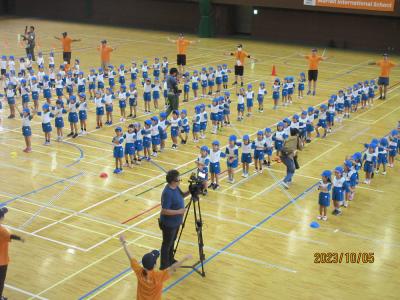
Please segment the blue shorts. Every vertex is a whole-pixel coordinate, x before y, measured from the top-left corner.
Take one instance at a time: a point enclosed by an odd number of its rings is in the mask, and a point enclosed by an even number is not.
[[[112,105],[107,105],[105,106],[106,110],[106,112],[113,112],[113,105],[111,104]]]
[[[160,135],[161,140],[166,140],[168,136],[167,137],[167,132],[166,131],[162,131],[161,130]]]
[[[344,109],[344,103],[340,103],[336,105],[338,106],[337,107],[336,110],[340,112],[342,112]]]
[[[343,191],[342,187],[333,187],[332,194],[332,200],[337,201],[343,201]]]
[[[142,151],[143,149],[143,141],[141,140],[136,140],[135,143],[135,147],[136,151]]]
[[[167,67],[163,67],[162,70],[162,71],[163,74],[167,74],[168,72],[168,68]]]
[[[193,82],[192,85],[192,89],[194,90],[198,90],[199,86],[198,87],[198,82]]]
[[[13,97],[7,97],[7,101],[9,105],[11,105],[15,104],[15,98]]]
[[[288,95],[288,91],[286,90],[282,90],[282,97],[284,97]]]
[[[83,121],[86,120],[87,120],[87,114],[86,110],[81,110],[83,111],[79,111],[79,120]]]
[[[201,86],[204,88],[207,87],[207,81],[206,80],[202,80],[201,82]]]
[[[301,91],[305,90],[304,89],[304,84],[299,84],[298,86],[298,90]]]
[[[85,91],[85,86],[83,85],[78,85],[78,93],[84,93]]]
[[[264,99],[264,96],[262,94],[258,94],[257,99],[258,103],[263,103]]]
[[[190,86],[188,84],[184,84],[183,89],[184,92],[187,93],[190,91]]]
[[[68,117],[68,122],[71,123],[77,123],[78,121],[78,113],[74,112],[69,112]]]
[[[182,133],[189,133],[190,131],[190,126],[188,125],[186,125],[182,127],[181,132]]]
[[[32,100],[36,101],[37,100],[39,99],[39,93],[35,91],[36,92],[32,92]]]
[[[63,89],[61,88],[56,88],[56,96],[58,97],[63,96]]]
[[[378,85],[382,85],[386,86],[389,85],[389,77],[379,77],[378,81]]]
[[[115,85],[115,79],[114,78],[110,78],[108,79],[109,85],[110,87],[114,87]]]
[[[177,137],[179,134],[179,127],[171,127],[171,137]]]
[[[279,96],[279,92],[275,92],[275,90],[272,95],[272,97],[274,100],[278,100],[280,95]]]
[[[328,113],[327,116],[327,122],[329,123],[333,123],[334,122],[334,118],[335,114],[333,113]]]
[[[161,142],[160,135],[155,135],[151,137],[151,143],[154,145],[160,145]]]
[[[388,156],[389,155],[391,157],[395,157],[397,154],[397,150],[393,148],[389,148]]]
[[[165,90],[163,92],[163,97],[166,98],[168,97],[168,92],[169,91]]]
[[[96,107],[96,114],[97,116],[101,116],[104,115],[104,107]]]
[[[373,163],[368,161],[367,160],[364,164],[363,170],[368,173],[371,173],[373,170]]]
[[[113,152],[113,157],[116,158],[123,158],[124,154],[124,150],[122,146],[117,146],[119,147],[114,147]]]
[[[89,90],[95,90],[96,85],[94,84],[96,83],[89,83]]]
[[[55,118],[55,127],[58,128],[63,128],[64,126],[64,121],[62,117],[59,117]]]
[[[213,87],[215,84],[216,83],[212,80],[208,80],[208,85],[209,87]]]
[[[230,115],[230,110],[228,109],[224,109],[223,114],[226,115]]]
[[[218,121],[218,113],[211,113],[210,116],[211,121]]]
[[[242,163],[246,163],[250,164],[252,161],[251,153],[242,153],[241,157],[241,161]]]
[[[153,100],[157,100],[160,99],[160,95],[159,91],[153,91],[152,98],[153,96]]]
[[[24,137],[27,137],[32,135],[31,128],[30,126],[23,126],[22,129],[22,133]]]
[[[247,107],[251,107],[249,108],[253,107],[253,99],[246,99],[246,103]]]
[[[73,93],[73,86],[67,86],[66,89],[67,93],[70,95],[74,94]]]
[[[256,160],[260,160],[260,161],[264,160],[264,151],[262,150],[254,150],[254,159]]]
[[[330,195],[331,194],[327,193],[320,192],[319,195],[319,204],[320,206],[329,207],[330,205]]]
[[[363,102],[364,101],[367,101],[369,97],[368,96],[367,94],[363,93],[361,98]]]
[[[233,162],[229,162],[229,159],[227,159],[227,167],[230,168],[237,168],[238,166],[238,159],[234,159]]]
[[[97,85],[98,89],[104,89],[104,82],[98,82]]]
[[[278,152],[279,151],[283,148],[283,141],[277,140],[275,142],[275,148]]]
[[[160,70],[159,69],[155,69],[154,71],[153,69],[153,77],[159,77],[160,73]]]
[[[194,123],[192,127],[192,131],[195,133],[201,132],[200,131],[200,124],[196,123]]]
[[[120,76],[118,82],[119,80],[120,85],[125,85],[125,77],[124,76]]]
[[[126,100],[119,100],[119,108],[126,108]]]
[[[137,79],[137,73],[131,73],[131,79],[132,81]]]
[[[22,103],[28,103],[30,101],[29,96],[28,94],[24,94],[23,96],[22,94]]]
[[[206,130],[207,126],[207,122],[201,122],[200,125],[200,130]]]
[[[145,137],[143,139],[143,147],[146,148],[150,148],[151,146],[151,138]]]
[[[318,122],[318,127],[327,128],[327,124],[325,119],[319,119]]]
[[[50,99],[51,97],[51,93],[50,89],[47,89],[43,90],[43,97],[46,99]]]
[[[222,79],[223,81],[223,83],[228,83],[229,80],[228,75],[223,75]]]
[[[128,155],[134,155],[135,153],[135,144],[133,143],[126,143],[125,146],[125,154]]]
[[[350,108],[351,106],[351,102],[349,100],[345,100],[344,103],[344,107],[346,108]]]
[[[222,110],[220,113],[219,111],[217,115],[218,121],[223,121],[224,117],[224,113]]]
[[[151,101],[151,92],[144,92],[143,96],[144,100],[144,101],[148,102]]]
[[[292,89],[294,88],[289,88],[288,91],[288,95],[293,95],[294,90]]]
[[[132,106],[137,106],[137,102],[136,98],[129,98],[129,106],[134,107]]]
[[[243,103],[241,104],[237,104],[237,111],[239,112],[243,112],[244,110],[244,104]]]
[[[215,80],[217,85],[223,84],[222,83],[222,77],[216,77],[216,79]]]
[[[219,174],[221,172],[220,167],[220,163],[218,162],[214,163],[210,163],[210,173],[215,174]]]
[[[142,75],[143,79],[147,79],[148,77],[148,72],[142,72]]]
[[[270,156],[272,156],[273,150],[273,148],[268,148],[263,152],[267,155]]]
[[[52,127],[50,122],[48,123],[42,123],[42,128],[43,132],[47,133],[52,131]]]

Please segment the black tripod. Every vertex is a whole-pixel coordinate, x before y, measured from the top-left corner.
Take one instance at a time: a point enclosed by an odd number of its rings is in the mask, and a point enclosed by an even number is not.
[[[195,223],[195,229],[197,234],[198,240],[199,260],[194,264],[190,266],[182,266],[182,268],[190,268],[197,272],[197,273],[203,277],[205,277],[204,265],[205,255],[203,249],[204,245],[202,233],[202,225],[203,225],[200,207],[200,202],[198,196],[192,194],[190,201],[186,206],[187,210],[184,219],[178,238],[174,252],[174,256],[177,251],[183,230],[184,230],[189,211],[193,202],[193,207]],[[196,267],[201,263],[201,271]]]

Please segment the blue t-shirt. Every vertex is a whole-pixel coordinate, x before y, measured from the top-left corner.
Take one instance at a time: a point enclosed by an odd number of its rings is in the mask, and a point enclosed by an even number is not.
[[[172,189],[167,184],[162,193],[161,200],[161,205],[163,209],[178,210],[184,208],[184,199],[181,191],[179,187]],[[161,215],[160,219],[163,225],[170,227],[176,227],[181,225],[183,219],[183,215],[172,215],[174,216],[166,215]]]

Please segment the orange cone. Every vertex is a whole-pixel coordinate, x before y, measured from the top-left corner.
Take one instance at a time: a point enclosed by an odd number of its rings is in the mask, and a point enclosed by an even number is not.
[[[274,66],[273,64],[272,69],[271,76],[277,76],[275,64]]]

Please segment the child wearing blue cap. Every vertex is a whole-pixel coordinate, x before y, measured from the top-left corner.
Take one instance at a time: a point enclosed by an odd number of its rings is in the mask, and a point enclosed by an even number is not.
[[[144,158],[148,161],[150,161],[150,157],[151,141],[151,127],[152,123],[151,120],[145,120],[144,123],[144,127],[141,132],[143,137],[143,138]]]
[[[155,59],[154,57],[154,63],[153,63],[151,68],[153,69],[153,77],[158,78],[160,75],[160,71],[161,67],[160,64],[160,60],[157,56]]]
[[[118,69],[119,80],[118,78],[118,80],[120,85],[125,85],[126,82],[125,75],[127,73],[127,69],[126,71],[124,64],[121,64]]]
[[[31,127],[31,121],[33,118],[36,112],[34,109],[31,112],[29,108],[23,108],[22,112],[17,108],[17,109],[19,113],[22,120],[22,134],[24,137],[26,148],[22,150],[24,151],[22,152],[28,153],[32,152],[31,141],[31,134],[32,136]]]
[[[124,85],[120,85],[120,90],[118,94],[119,103],[120,113],[121,115],[120,120],[121,122],[125,122],[126,118],[126,106],[127,98],[129,97],[129,93],[126,90],[126,86]]]
[[[141,164],[141,153],[143,150],[143,137],[140,123],[138,122],[137,122],[133,124],[134,128],[134,132],[136,133],[136,140],[134,144],[135,148],[135,153],[136,153],[134,161],[139,165]]]
[[[386,175],[386,166],[388,162],[388,153],[387,151],[389,144],[388,140],[385,137],[381,139],[378,146],[378,150],[377,165],[375,172],[377,175],[379,172],[379,171],[381,164],[383,168],[382,175]]]
[[[237,145],[241,147],[242,153],[241,158],[242,168],[243,170],[242,177],[246,178],[248,177],[249,169],[249,165],[251,164],[252,160],[251,152],[252,150],[252,143],[250,142],[250,138],[247,134],[243,136],[242,141],[241,143],[237,143]]]
[[[183,102],[189,102],[190,83],[190,76],[189,72],[186,72],[183,76]]]
[[[332,199],[334,203],[334,209],[332,213],[332,214],[337,216],[342,214],[340,207],[342,204],[344,197],[343,198],[344,190],[345,179],[343,176],[344,169],[340,166],[339,166],[335,168],[335,175],[333,179]]]
[[[209,88],[208,95],[210,96],[214,95],[214,93],[213,89],[215,85],[215,72],[213,67],[209,67],[208,71],[207,82]]]
[[[154,78],[154,83],[151,85],[152,89],[152,95],[153,103],[155,111],[158,111],[159,109],[159,103],[161,87],[158,76]]]
[[[270,128],[265,128],[265,141],[266,147],[264,153],[266,156],[267,154],[267,159],[264,159],[264,165],[266,165],[268,167],[272,166],[271,165],[271,159],[273,151],[273,141],[272,132]]]
[[[115,135],[112,140],[113,145],[114,147],[113,151],[113,155],[115,159],[115,168],[113,172],[113,173],[118,174],[122,172],[123,171],[122,166],[122,159],[124,156],[124,152],[123,145],[124,139],[122,135],[122,128],[120,127],[116,127],[115,130]]]
[[[220,65],[218,65],[216,71],[215,70],[215,75],[216,89],[216,94],[219,95],[220,95],[221,91],[222,81],[223,81],[222,76],[222,66]]]
[[[141,66],[142,77],[144,81],[148,78],[148,73],[149,69],[148,62],[147,60],[144,60]]]
[[[50,84],[49,77],[48,75],[44,75],[43,78],[43,87],[42,85],[43,98],[45,98],[48,104],[51,104],[51,97],[52,97],[50,88]]]
[[[289,104],[292,104],[293,100],[292,97],[293,97],[295,85],[294,78],[293,76],[289,76],[287,81],[288,91],[288,100]]]
[[[230,72],[231,74],[231,70],[227,68],[229,67],[228,66],[227,64],[223,64],[222,67],[222,77],[223,85],[223,89],[226,90],[228,89],[229,75]]]
[[[228,182],[232,184],[235,182],[234,177],[234,171],[238,166],[238,162],[239,152],[237,144],[236,146],[237,138],[234,134],[229,137],[229,143],[227,147],[225,152],[227,160],[228,178]]]
[[[208,120],[208,112],[206,111],[206,107],[204,103],[202,103],[201,105],[200,103],[201,110],[200,117],[201,115],[200,124],[200,136],[203,140],[206,136],[205,134],[206,132]]]
[[[218,120],[219,104],[219,100],[218,98],[214,98],[211,105],[209,105],[210,109],[210,118],[212,122],[212,126],[213,126],[211,133],[215,134],[217,133],[218,125]]]
[[[252,148],[254,151],[254,155],[253,153],[254,158],[255,168],[255,173],[263,173],[263,169],[262,166],[264,159],[264,154],[266,150],[266,143],[263,132],[261,130],[257,132],[257,137],[255,141],[254,140],[252,144]]]
[[[267,91],[265,87],[265,82],[260,82],[259,88],[258,91],[257,99],[258,103],[258,112],[260,112],[260,113],[264,111],[263,103],[264,101],[264,96],[267,95]]]
[[[159,120],[157,116],[153,116],[151,119],[152,124],[151,125],[151,139],[152,147],[153,153],[152,151],[152,156],[157,157],[158,153],[158,148],[161,143],[160,131],[161,129],[159,125]]]
[[[80,124],[80,126],[81,130],[79,134],[80,136],[88,134],[87,133],[87,110],[88,108],[86,100],[86,94],[84,93],[80,93],[79,96],[78,109],[78,113]]]
[[[281,90],[282,96],[282,105],[284,106],[288,106],[289,102],[288,101],[288,77],[284,77],[283,83],[282,86],[282,92]]]
[[[195,113],[193,117],[192,118],[192,130],[193,140],[196,144],[199,140],[200,127],[201,113],[201,109],[200,105],[198,105],[194,107]]]
[[[5,75],[7,72],[7,57],[6,55],[2,55],[0,61],[0,73],[1,77]]]
[[[374,102],[375,94],[375,90],[379,89],[378,88],[378,86],[376,84],[375,80],[370,80],[369,84],[368,95],[368,104],[370,107],[373,106]]]
[[[362,109],[366,109],[367,107],[367,102],[369,98],[368,94],[369,90],[369,81],[367,80],[362,83],[361,92],[361,107]]]
[[[34,109],[37,110],[38,110],[39,104],[39,92],[40,90],[38,81],[36,76],[32,76],[31,79],[30,88],[31,86],[31,95],[34,105]]]
[[[209,149],[207,146],[203,145],[200,149],[200,153],[195,163],[196,163],[197,169],[197,176],[203,180],[203,195],[207,195],[207,185],[209,169],[210,162],[209,155]]]
[[[252,112],[253,103],[254,97],[254,91],[252,89],[252,85],[250,84],[248,84],[246,94],[246,99],[247,113],[247,117],[250,117]]]
[[[399,141],[399,131],[395,129],[393,130],[392,130],[389,136],[389,151],[388,155],[389,159],[388,167],[394,168],[394,163],[397,152]]]
[[[372,174],[376,165],[376,159],[377,159],[375,151],[375,146],[377,146],[373,144],[369,144],[367,148],[368,148],[366,152],[364,153],[363,158],[364,167],[363,167],[365,174],[365,179],[364,183],[366,184],[370,184],[371,182]]]
[[[135,83],[131,83],[129,87],[129,94],[128,98],[129,102],[130,113],[127,117],[136,118],[137,110],[137,92],[136,85]]]
[[[221,131],[224,125],[224,112],[225,104],[224,106],[225,100],[224,96],[219,96],[218,99],[218,113],[217,115],[218,123],[217,127],[219,131]]]
[[[168,59],[165,55],[162,59],[161,66],[162,71],[163,75],[163,79],[166,79],[169,69],[169,64]]]
[[[109,87],[112,91],[114,91],[115,83],[115,76],[117,75],[114,69],[114,67],[113,65],[109,65],[108,67],[107,74],[108,79]],[[118,70],[119,72],[119,69]]]
[[[85,93],[86,89],[86,78],[84,78],[84,72],[80,71],[78,74],[77,80],[78,92],[79,93]]]
[[[125,156],[125,162],[124,166],[126,166],[132,168],[136,161],[135,150],[136,134],[135,129],[133,124],[129,124],[127,132],[123,133],[123,138],[125,142],[125,152],[124,150]]]
[[[190,131],[190,127],[189,120],[187,116],[187,113],[186,109],[182,109],[180,115],[180,119],[178,125],[179,123],[180,131],[179,136],[181,140],[181,144],[185,144],[187,143],[188,135]]]
[[[207,69],[204,67],[203,67],[200,74],[200,79],[202,90],[202,98],[205,98],[207,93],[208,80],[208,76]]]
[[[66,91],[69,96],[73,95],[73,88],[75,84],[74,79],[72,76],[72,72],[68,70],[67,75],[65,78],[65,81]]]
[[[303,97],[305,86],[306,80],[305,73],[303,72],[301,72],[299,77],[298,84],[298,97],[299,99],[303,99],[304,95]]]
[[[230,92],[228,91],[227,90],[224,94],[224,104],[223,102],[224,109],[223,113],[224,117],[224,124],[229,126],[230,124],[230,105],[232,101],[231,102],[230,96]]]
[[[20,92],[22,99],[22,104],[23,108],[28,108],[28,105],[30,100],[29,93],[30,95],[30,90],[28,86],[27,87],[27,83],[26,79],[22,79],[20,83]]]
[[[102,119],[104,114],[104,110],[105,102],[104,97],[101,96],[101,91],[99,90],[98,89],[95,93],[94,103],[96,108],[96,125],[97,123],[96,129],[98,129],[102,127],[103,126]]]
[[[44,145],[50,145],[51,134],[52,128],[51,123],[51,119],[55,117],[54,116],[50,111],[50,105],[47,103],[45,103],[42,107],[42,112],[37,112],[38,115],[42,117],[42,129],[45,135],[45,141]]]
[[[324,103],[320,106],[320,110],[318,122],[316,130],[317,133],[317,137],[320,137],[320,133],[319,131],[321,127],[324,131],[324,133],[322,137],[325,138],[327,134],[327,107]]]
[[[98,71],[98,73],[96,75],[97,89],[103,92],[104,90],[104,72],[103,68],[99,68]]]
[[[194,69],[193,74],[190,79],[191,83],[192,91],[193,89],[194,100],[197,100],[198,98],[198,92],[200,79],[198,75],[198,71]]]
[[[280,87],[281,89],[280,79],[278,78],[277,77],[274,81],[272,88],[272,96],[274,103],[273,109],[275,110],[279,107],[278,106],[280,95]]]
[[[277,125],[277,129],[276,131],[273,135],[273,139],[276,152],[276,156],[275,160],[278,162],[280,162],[281,151],[283,147],[284,142],[288,137],[284,130],[284,124],[283,122],[279,122]]]
[[[327,216],[327,209],[330,205],[330,193],[332,185],[331,180],[331,175],[332,175],[331,171],[327,170],[325,170],[321,175],[321,181],[320,181],[318,186],[319,194],[319,214],[317,218],[319,220],[327,221],[328,217]]]
[[[237,106],[237,121],[242,121],[244,117],[244,108],[245,104],[244,103],[245,95],[245,91],[243,87],[242,86],[239,90],[239,92],[237,95],[238,99]]]
[[[329,134],[332,130],[333,125],[334,127],[334,121],[336,113],[335,104],[335,100],[331,98],[328,102],[328,106],[326,118],[327,122],[327,131]]]
[[[339,90],[338,93],[337,98],[336,96],[335,107],[337,116],[337,120],[339,124],[341,124],[343,119],[343,115],[345,107],[345,97],[344,92],[343,90]]]
[[[55,125],[57,132],[57,141],[59,142],[63,140],[63,129],[64,125],[63,114],[66,114],[67,112],[65,108],[64,109],[64,104],[62,100],[57,100],[56,102],[56,106],[54,107],[52,107],[53,113],[55,117]]]
[[[152,86],[150,78],[146,78],[145,81],[143,89],[143,98],[145,106],[145,114],[151,113],[150,107],[151,101],[152,100],[151,97]]]
[[[70,125],[70,129],[71,131],[69,135],[68,133],[68,137],[76,138],[78,135],[78,125],[77,127],[78,121],[78,115],[77,111],[79,107],[79,103],[77,103],[76,98],[74,95],[70,96],[68,103],[68,112],[69,110],[68,117],[68,121]]]
[[[131,62],[130,73],[131,83],[135,83],[136,85],[137,76],[138,72],[137,63],[134,61]]]
[[[346,160],[344,163],[344,174],[345,180],[346,178],[344,189],[345,187],[345,193],[346,195],[344,201],[344,206],[347,207],[348,203],[348,201],[352,201],[354,197],[356,185],[358,180],[356,171],[351,160]]]
[[[165,144],[168,136],[167,135],[167,129],[169,125],[170,127],[170,123],[167,119],[167,115],[166,112],[161,112],[159,116],[160,116],[159,125],[159,132],[161,141],[160,146],[160,152],[162,152],[165,148]]]
[[[16,108],[15,102],[16,104],[15,99],[16,95],[14,89],[13,84],[9,82],[7,85],[6,94],[6,96],[10,111],[10,116],[9,114],[8,119],[12,119],[15,118],[15,106]]]
[[[96,84],[97,74],[95,73],[95,69],[90,69],[90,72],[87,79],[88,81],[88,87],[90,98],[91,101],[94,97],[94,92],[96,88]]]
[[[178,110],[174,110],[172,113],[172,116],[169,122],[170,122],[171,132],[172,145],[172,149],[177,149],[178,147],[178,139],[177,139],[179,135],[179,122],[180,124],[179,112]]]
[[[104,101],[106,113],[106,120],[105,124],[108,125],[112,125],[113,121],[113,101],[115,100],[115,96],[111,88],[106,88],[104,96]]]
[[[210,159],[210,166],[211,182],[208,188],[213,188],[211,189],[215,190],[219,188],[219,175],[221,171],[220,168],[220,159],[226,157],[226,154],[219,149],[220,143],[216,140],[212,142],[212,150],[211,150],[209,155]]]

